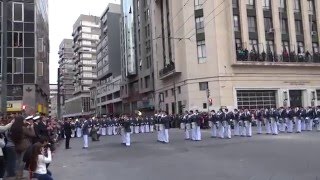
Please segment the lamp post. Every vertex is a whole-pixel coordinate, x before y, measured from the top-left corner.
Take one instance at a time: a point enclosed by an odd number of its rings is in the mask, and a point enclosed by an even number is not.
[[[5,116],[7,115],[7,8],[8,0],[3,0],[2,3],[2,10],[3,14],[2,19],[2,45],[1,43],[2,49],[1,48],[2,54],[2,59],[1,64],[2,62],[1,71],[2,75],[1,82],[1,111],[4,117]]]

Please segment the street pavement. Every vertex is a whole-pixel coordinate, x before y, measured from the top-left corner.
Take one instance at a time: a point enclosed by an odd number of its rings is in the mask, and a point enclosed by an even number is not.
[[[252,138],[234,137],[230,140],[226,139],[216,139],[210,138],[210,134],[207,130],[202,132],[202,141],[198,142],[185,141],[183,131],[176,129],[171,129],[169,133],[170,135],[170,144],[162,144],[156,142],[156,133],[152,134],[140,134],[131,136],[132,142],[131,147],[128,148],[120,145],[121,136],[102,137],[100,142],[90,142],[87,150],[82,150],[82,139],[71,139],[72,150],[64,150],[64,142],[61,142],[60,146],[54,155],[53,162],[49,168],[52,172],[55,180],[210,180],[320,180],[320,132],[304,132],[301,134],[281,134],[277,136],[267,135],[258,135],[254,134]]]

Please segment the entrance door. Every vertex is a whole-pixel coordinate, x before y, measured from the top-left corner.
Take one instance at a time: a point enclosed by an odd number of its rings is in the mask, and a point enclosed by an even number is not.
[[[302,91],[300,90],[291,90],[289,91],[290,101],[290,106],[293,107],[302,107]]]

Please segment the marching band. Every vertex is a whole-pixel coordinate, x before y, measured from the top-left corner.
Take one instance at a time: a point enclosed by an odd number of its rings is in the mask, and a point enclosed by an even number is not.
[[[209,130],[212,138],[230,139],[234,136],[252,137],[252,126],[257,126],[257,134],[261,134],[264,132],[267,134],[277,135],[280,133],[300,133],[303,131],[312,131],[314,127],[320,132],[320,107],[294,108],[273,108],[259,109],[252,111],[244,109],[229,111],[227,108],[216,111],[212,110],[209,114],[201,113],[197,110],[186,111],[183,115],[179,117],[180,125],[180,129],[184,131],[184,137],[186,140],[201,141],[201,127],[204,122],[208,121]],[[163,143],[169,143],[169,130],[171,121],[171,117],[165,112],[161,112],[152,116],[143,116],[140,111],[137,116],[130,116],[126,115],[113,117],[113,116],[98,118],[94,117],[90,119],[86,118],[78,119],[71,121],[72,135],[71,137],[84,138],[84,148],[88,148],[88,136],[91,136],[93,141],[98,140],[100,136],[108,136],[121,135],[122,143],[126,146],[130,146],[131,134],[146,133],[153,133],[155,130],[157,134],[157,141]]]

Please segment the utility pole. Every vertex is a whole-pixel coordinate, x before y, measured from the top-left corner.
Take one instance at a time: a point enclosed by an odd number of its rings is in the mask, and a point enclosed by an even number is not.
[[[206,93],[207,95],[207,108],[208,114],[210,110],[209,111],[210,101],[209,102],[210,94],[210,90],[208,86]]]
[[[2,45],[1,43],[2,49],[2,61],[1,72],[2,76],[1,80],[1,111],[3,116],[5,117],[7,114],[7,8],[8,4],[7,0],[3,0],[2,5],[2,10],[3,14],[2,18],[3,18],[1,22],[2,22]]]
[[[57,89],[58,93],[57,91],[57,115],[58,119],[61,119],[61,93],[60,84],[61,86],[60,81],[60,68],[58,68],[58,77],[57,75],[58,79],[57,86],[58,86]]]

